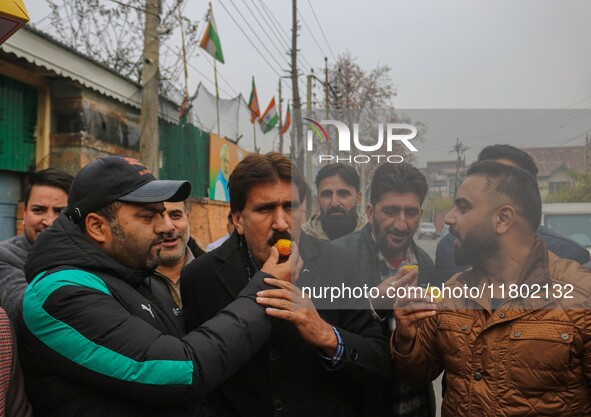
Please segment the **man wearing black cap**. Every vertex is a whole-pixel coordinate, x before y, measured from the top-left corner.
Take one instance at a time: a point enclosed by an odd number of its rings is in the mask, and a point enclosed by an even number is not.
[[[158,181],[138,160],[117,156],[99,158],[81,170],[72,184],[66,209],[49,229],[39,237],[29,257],[25,270],[29,284],[23,300],[22,339],[23,361],[30,398],[36,416],[132,416],[203,415],[197,403],[244,364],[267,340],[274,322],[255,301],[256,292],[268,288],[261,279],[269,274],[289,280],[291,261],[278,265],[279,254],[275,249],[261,271],[255,275],[236,301],[207,323],[183,337],[182,325],[165,304],[170,297],[160,297],[163,288],[146,279],[158,265],[160,248],[164,235],[174,230],[172,224],[164,216],[164,201],[182,201],[190,194],[190,184],[185,181]]]

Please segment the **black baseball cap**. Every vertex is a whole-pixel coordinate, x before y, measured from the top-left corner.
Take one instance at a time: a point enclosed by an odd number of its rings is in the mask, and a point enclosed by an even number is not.
[[[168,201],[173,202],[184,201],[190,195],[191,187],[189,181],[169,180],[157,180],[151,172],[140,162],[134,158],[122,156],[108,156],[100,158],[83,167],[74,179],[69,192],[68,201],[68,206],[65,213],[73,222],[77,223],[91,212],[95,212],[115,201],[119,201],[135,203],[152,203]]]

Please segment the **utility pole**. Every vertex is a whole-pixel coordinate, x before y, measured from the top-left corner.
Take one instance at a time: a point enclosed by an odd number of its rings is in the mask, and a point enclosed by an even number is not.
[[[302,130],[301,107],[298,82],[297,53],[297,32],[298,28],[297,17],[297,0],[292,0],[292,37],[291,60],[292,97],[293,105],[293,110],[295,130],[295,141],[292,141],[292,149],[291,156],[295,161],[299,169],[303,169],[303,159],[304,149],[302,141]]]
[[[140,159],[151,172],[157,177],[159,176],[159,139],[158,124],[159,102],[159,56],[160,42],[159,35],[157,31],[160,21],[160,0],[146,0],[145,13],[144,45],[143,64],[141,79],[142,92],[141,97],[140,136]]]
[[[585,141],[585,172],[586,180],[588,180],[591,175],[591,137],[589,133],[587,133]]]
[[[282,81],[281,76],[278,81],[278,95],[279,99],[278,104],[278,114],[279,120],[278,118],[279,140],[279,153],[283,154],[283,141],[282,126],[283,128],[282,119],[282,88],[281,83],[282,85]]]
[[[312,116],[312,85],[314,77],[314,73],[307,75],[307,86],[306,109],[306,117],[311,118]],[[308,153],[306,158],[305,177],[307,183],[311,191],[313,189],[312,182],[312,154]],[[312,198],[308,198],[306,207],[307,213],[311,213],[312,207]],[[301,171],[304,172],[303,167],[300,167]],[[305,144],[302,145],[305,146]]]
[[[451,153],[456,153],[457,157],[456,162],[456,168],[454,186],[454,197],[459,187],[459,177],[460,169],[462,165],[462,159],[463,161],[465,151],[470,149],[462,144],[464,143],[457,138],[456,139],[456,143],[450,152]]]
[[[325,58],[325,80],[324,84],[325,90],[325,109],[326,107],[325,114],[327,120],[331,119],[330,118],[329,111],[329,79],[328,60],[326,56]],[[329,139],[328,144],[328,152],[330,155],[331,151],[331,143]]]
[[[324,84],[325,92],[325,106],[326,108],[325,115],[327,119],[330,119],[329,112],[329,88],[328,73],[329,75],[328,66],[328,60],[326,56],[325,58],[325,80]]]

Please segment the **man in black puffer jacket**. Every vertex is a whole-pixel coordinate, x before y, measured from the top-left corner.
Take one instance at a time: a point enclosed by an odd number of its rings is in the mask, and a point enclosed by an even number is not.
[[[199,401],[243,365],[266,341],[273,328],[273,321],[255,301],[255,292],[270,288],[261,280],[270,274],[284,279],[290,275],[290,261],[278,266],[278,254],[275,250],[261,271],[257,273],[235,301],[211,320],[185,336],[182,323],[173,313],[172,301],[160,286],[145,280],[158,265],[158,255],[163,236],[173,230],[172,224],[163,217],[164,201],[183,201],[190,194],[190,184],[185,181],[158,181],[137,159],[112,156],[98,159],[82,169],[72,184],[66,209],[52,227],[39,237],[28,259],[25,270],[29,284],[23,300],[22,357],[29,397],[36,416],[200,416]]]

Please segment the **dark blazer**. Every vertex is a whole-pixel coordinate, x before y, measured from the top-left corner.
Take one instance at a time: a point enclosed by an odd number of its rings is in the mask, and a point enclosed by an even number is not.
[[[324,320],[337,327],[344,341],[346,353],[343,364],[332,370],[318,349],[302,341],[294,325],[285,321],[276,329],[265,346],[239,371],[219,388],[209,400],[220,416],[248,416],[259,417],[276,415],[293,417],[314,416],[318,417],[375,415],[379,413],[375,398],[365,407],[362,402],[364,387],[369,383],[387,384],[390,373],[390,360],[386,338],[367,309],[367,300],[363,300],[363,309],[354,310],[330,309],[319,311]],[[233,301],[248,282],[252,267],[243,239],[234,233],[221,247],[195,260],[182,271],[181,292],[184,303],[183,317],[188,331],[197,327]],[[351,254],[326,242],[301,234],[300,251],[304,264],[297,286],[317,285],[342,287],[343,282],[350,286],[360,285],[356,278]]]

